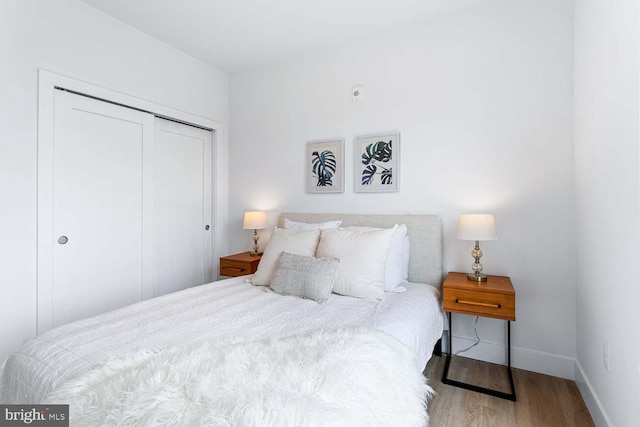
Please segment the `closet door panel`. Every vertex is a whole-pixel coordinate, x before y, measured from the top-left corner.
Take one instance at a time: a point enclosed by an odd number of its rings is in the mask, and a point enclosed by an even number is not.
[[[154,224],[155,294],[160,295],[212,281],[211,238],[211,132],[183,124],[156,118],[154,179]]]
[[[146,150],[152,150],[153,116],[73,94],[57,91],[55,98],[55,120],[53,162],[53,208],[52,289],[52,327],[139,301],[151,286],[151,277],[143,277],[143,264],[151,260],[143,257],[143,222],[149,214],[148,207],[143,206],[143,187],[152,171],[143,171],[143,158]]]
[[[212,132],[155,117],[151,114],[56,89],[55,94],[51,135],[39,148],[38,219],[38,333],[68,322],[111,310],[154,296],[209,282],[213,279],[212,260]]]

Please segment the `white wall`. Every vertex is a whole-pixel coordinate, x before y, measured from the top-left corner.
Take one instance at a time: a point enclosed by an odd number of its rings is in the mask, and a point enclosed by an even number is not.
[[[472,242],[456,241],[458,215],[468,212],[494,212],[500,240],[483,244],[485,272],[511,276],[517,293],[517,320],[512,328],[514,366],[571,378],[574,374],[575,342],[575,280],[573,218],[572,51],[573,13],[572,0],[491,0],[409,28],[230,75],[230,189],[229,219],[231,252],[250,249],[250,233],[240,229],[244,210],[267,210],[272,225],[280,211],[384,213],[432,213],[441,215],[445,225],[445,270],[470,270]],[[401,132],[401,192],[388,194],[356,194],[353,190],[353,137],[391,129]],[[305,195],[303,160],[306,141],[344,136],[346,143],[346,190],[344,194]],[[479,333],[483,343],[472,356],[504,361],[505,324],[498,320],[480,319]],[[473,317],[455,316],[455,335],[472,338]],[[365,86],[367,102],[351,103],[351,87],[357,84]]]
[[[578,363],[577,382],[598,425],[623,426],[640,426],[640,311],[637,304],[640,299],[640,238],[639,79],[640,75],[639,58],[640,43],[638,2],[619,0],[582,0],[575,2],[575,145],[577,236],[577,351]],[[603,361],[603,341],[609,344],[610,371],[605,369]]]
[[[0,283],[0,360],[27,338],[36,334],[36,189],[38,69],[41,68],[223,123],[228,123],[228,76],[76,0],[3,0],[0,4]],[[226,181],[222,192],[226,195]]]

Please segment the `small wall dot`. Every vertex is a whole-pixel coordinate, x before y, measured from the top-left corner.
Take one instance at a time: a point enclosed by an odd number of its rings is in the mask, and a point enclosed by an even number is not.
[[[364,87],[362,86],[354,86],[352,89],[352,102],[357,103],[363,102],[365,98]]]

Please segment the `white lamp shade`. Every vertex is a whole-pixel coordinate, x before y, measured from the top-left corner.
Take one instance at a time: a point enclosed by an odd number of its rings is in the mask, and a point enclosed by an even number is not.
[[[245,212],[244,214],[243,229],[262,229],[266,228],[266,216],[265,212]]]
[[[494,218],[494,216],[490,214],[464,214],[460,216],[458,235],[459,240],[483,241],[492,240],[497,240]]]

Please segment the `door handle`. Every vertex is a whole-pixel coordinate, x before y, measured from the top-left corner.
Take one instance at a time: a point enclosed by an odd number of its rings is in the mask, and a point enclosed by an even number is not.
[[[63,245],[67,243],[68,241],[68,240],[67,236],[63,236],[65,235],[61,236],[57,240],[59,244]]]

